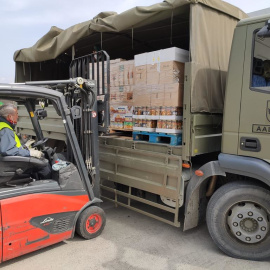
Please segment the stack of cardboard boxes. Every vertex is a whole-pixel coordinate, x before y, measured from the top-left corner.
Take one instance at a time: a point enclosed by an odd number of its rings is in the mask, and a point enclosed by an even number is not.
[[[188,61],[189,57],[189,52],[178,48],[172,48],[146,53],[135,56],[135,63],[134,79],[135,81],[133,97],[134,112],[133,119],[133,131],[139,131],[160,132],[176,134],[181,133],[182,125],[182,112],[183,100],[184,78],[184,63]]]
[[[172,48],[136,55],[134,60],[125,61],[124,59],[111,60],[110,65],[110,80],[111,84],[110,93],[111,130],[132,130],[137,131],[160,132],[175,134],[182,133],[182,114],[184,81],[184,67],[189,58],[189,52],[178,48]]]
[[[110,61],[110,81],[111,82],[110,95],[111,129],[116,130],[132,130],[133,99],[134,73],[134,60],[126,61],[122,59],[118,59]]]

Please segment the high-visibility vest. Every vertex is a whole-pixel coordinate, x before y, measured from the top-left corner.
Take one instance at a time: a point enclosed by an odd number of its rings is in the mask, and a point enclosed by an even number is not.
[[[14,132],[15,139],[16,145],[16,147],[20,148],[21,147],[21,143],[19,138],[15,132],[8,124],[4,122],[0,122],[0,130],[2,130],[4,128],[8,128]]]

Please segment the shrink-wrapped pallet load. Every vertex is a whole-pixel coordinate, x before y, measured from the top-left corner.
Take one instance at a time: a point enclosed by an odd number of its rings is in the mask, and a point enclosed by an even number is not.
[[[189,58],[189,52],[178,48],[172,48],[136,55],[135,56],[135,76],[134,74],[135,83],[133,96],[134,112],[134,126],[133,130],[136,132],[148,131],[149,132],[160,132],[172,134],[180,134],[182,131],[182,111],[183,101],[184,79],[184,74],[185,62],[187,62]]]
[[[111,130],[123,130],[132,131],[132,125],[133,103],[133,92],[134,84],[133,86],[134,66],[134,60],[127,61],[123,59],[116,59],[110,61],[110,79],[111,83],[110,92],[110,104]]]

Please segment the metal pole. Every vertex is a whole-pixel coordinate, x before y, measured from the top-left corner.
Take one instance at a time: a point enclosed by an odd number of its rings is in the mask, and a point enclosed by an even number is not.
[[[98,127],[98,119],[97,114],[95,115],[94,116],[91,112],[91,132],[92,130],[91,139],[92,154],[93,160],[93,165],[95,169],[95,174],[94,178],[95,182],[94,184],[93,191],[95,195],[95,197],[100,198],[100,178],[99,159],[99,146]],[[95,102],[93,106],[93,111],[97,113],[98,110],[97,105],[97,100],[95,97]],[[96,96],[97,94],[97,90],[95,85],[94,92]]]
[[[24,83],[20,83],[18,84],[33,85],[47,85],[64,84],[76,84],[77,82],[77,78],[65,80],[61,80],[45,81],[29,81]]]

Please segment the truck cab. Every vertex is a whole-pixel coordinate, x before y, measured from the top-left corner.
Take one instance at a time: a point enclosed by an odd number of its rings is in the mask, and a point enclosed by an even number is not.
[[[222,153],[257,158],[269,162],[269,141],[270,123],[269,108],[270,104],[269,100],[270,86],[269,76],[265,75],[269,72],[270,46],[270,38],[266,38],[258,36],[259,31],[270,16],[264,16],[254,19],[245,19],[238,24],[235,31],[232,47],[227,81],[226,96],[224,110],[223,132],[222,141]]]
[[[199,176],[194,175],[189,183],[187,191],[185,229],[192,228],[198,221],[198,216],[203,212],[204,205],[198,202],[206,196],[202,194],[205,182],[208,182],[208,188],[213,189],[207,197],[211,197],[207,206],[206,217],[209,233],[220,249],[231,256],[240,258],[258,260],[269,257],[270,240],[269,236],[270,222],[270,186],[269,141],[270,125],[269,109],[270,104],[269,95],[270,91],[269,70],[270,46],[269,29],[269,15],[240,21],[235,29],[230,58],[227,81],[223,119],[222,148],[217,160],[205,164],[199,171],[203,173]],[[192,205],[195,201],[196,206]]]

